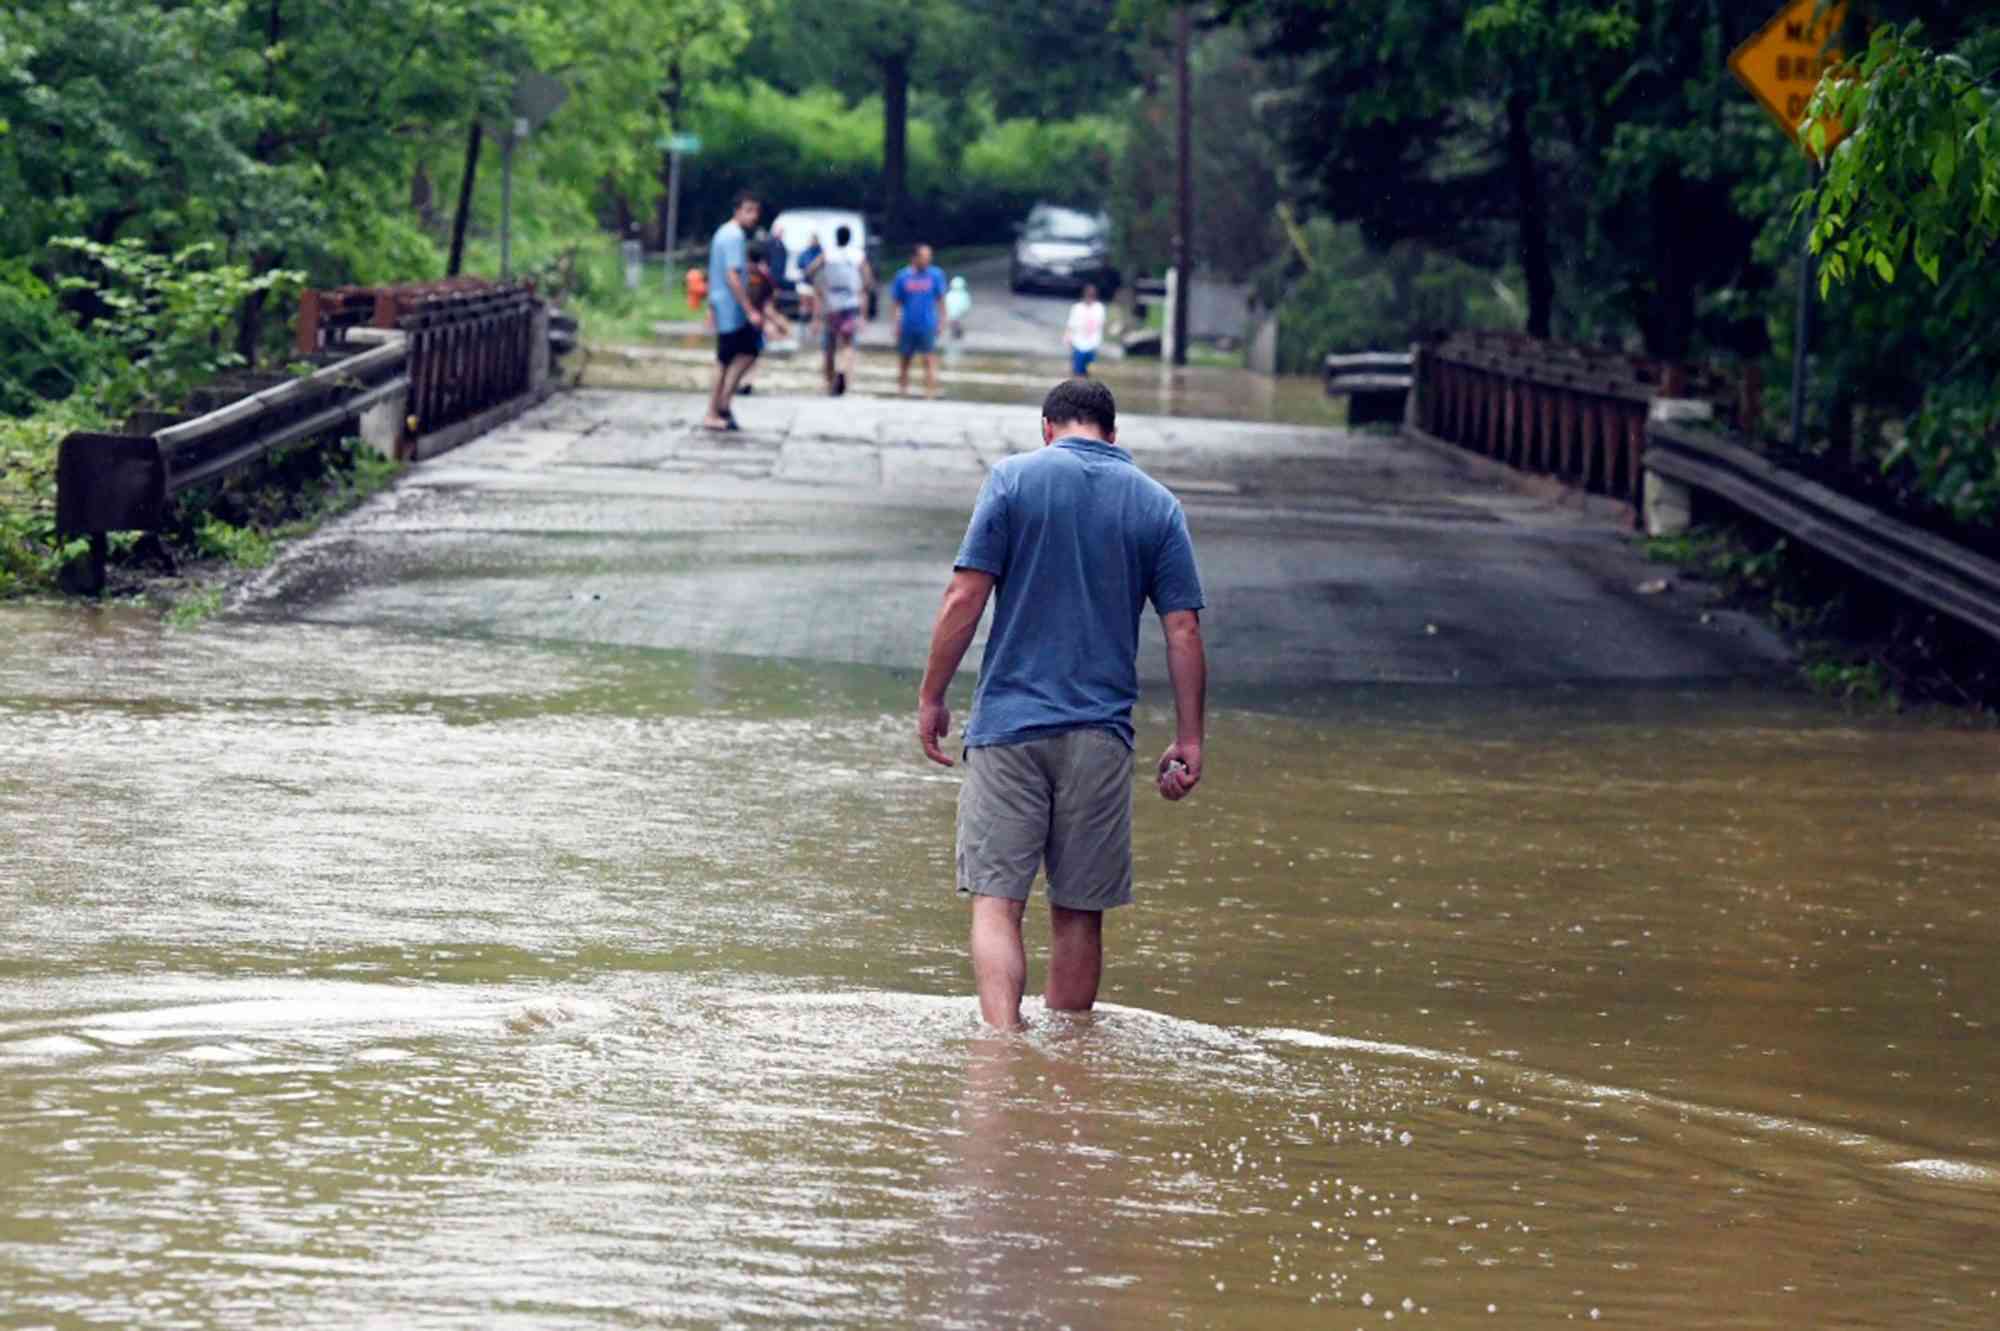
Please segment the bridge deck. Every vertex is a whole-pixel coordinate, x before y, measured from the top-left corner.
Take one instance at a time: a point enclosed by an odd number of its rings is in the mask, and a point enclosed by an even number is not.
[[[459,451],[415,469],[395,491],[291,552],[254,591],[254,613],[322,621],[915,668],[973,496],[992,460],[1039,443],[1034,408],[871,399],[758,398],[738,404],[745,433],[718,437],[699,430],[699,398],[590,390],[556,399]],[[1206,622],[1218,686],[1298,688],[1357,682],[1496,684],[1685,680],[1767,674],[1783,655],[1771,636],[1689,588],[1642,596],[1636,587],[1659,576],[1620,529],[1565,508],[1496,488],[1459,460],[1386,434],[1136,416],[1121,421],[1121,441],[1187,504],[1212,603]],[[1163,679],[1163,657],[1149,629],[1141,670]]]

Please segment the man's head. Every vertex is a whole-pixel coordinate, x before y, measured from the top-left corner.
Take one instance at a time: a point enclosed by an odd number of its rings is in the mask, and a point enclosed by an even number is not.
[[[1116,410],[1113,395],[1105,385],[1092,379],[1072,378],[1057,384],[1045,398],[1042,414],[1042,428],[1045,445],[1059,438],[1078,436],[1099,439],[1107,443],[1116,443]]]
[[[1095,303],[1099,298],[1098,288],[1093,284],[1087,284],[1083,287],[1081,298],[1084,303]]]
[[[746,189],[737,191],[733,204],[733,220],[746,231],[755,225],[760,213],[760,201],[754,192]]]
[[[845,248],[849,246],[852,240],[853,232],[850,226],[843,224],[836,227],[835,234],[836,247]]]
[[[933,253],[931,247],[927,244],[920,243],[914,248],[913,259],[914,266],[919,270],[927,269],[932,265]]]
[[[762,241],[752,241],[746,248],[746,257],[752,263],[761,264],[767,261],[770,252],[766,243]]]

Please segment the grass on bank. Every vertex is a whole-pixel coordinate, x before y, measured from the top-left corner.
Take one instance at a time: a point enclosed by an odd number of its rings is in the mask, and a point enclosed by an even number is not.
[[[382,457],[360,440],[351,438],[282,450],[225,481],[179,497],[163,533],[115,533],[109,542],[111,570],[126,579],[180,573],[187,569],[248,570],[268,566],[282,543],[303,535],[385,488],[400,471],[400,463]],[[55,532],[56,454],[62,439],[76,429],[110,429],[111,423],[84,404],[65,401],[23,419],[0,417],[0,600],[60,591],[64,565],[87,554],[88,540],[57,541]]]
[[[1907,602],[1765,526],[1748,519],[1696,528],[1682,535],[1649,539],[1644,546],[1649,558],[1716,581],[1728,602],[1760,614],[1792,643],[1800,655],[1800,678],[1814,693],[1866,710],[1897,710],[1928,704],[1969,707],[1992,716],[2000,707],[2000,668],[1996,668],[1990,644],[1972,630]]]

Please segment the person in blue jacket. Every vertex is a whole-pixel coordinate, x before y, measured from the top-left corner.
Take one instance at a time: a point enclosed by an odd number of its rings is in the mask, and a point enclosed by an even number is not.
[[[898,308],[897,339],[899,362],[898,392],[907,396],[911,363],[918,354],[924,358],[926,393],[932,399],[938,395],[936,346],[940,311],[947,288],[946,274],[933,264],[931,246],[919,243],[914,250],[911,264],[898,272],[891,285],[891,295]]]

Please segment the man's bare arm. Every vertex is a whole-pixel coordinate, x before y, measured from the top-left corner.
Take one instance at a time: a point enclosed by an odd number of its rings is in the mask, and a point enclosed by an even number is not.
[[[939,743],[950,731],[950,714],[945,702],[945,694],[972,640],[996,580],[991,574],[969,569],[957,569],[947,587],[934,626],[926,670],[919,692],[918,735],[927,758],[946,767],[955,764],[942,750]]]
[[[753,327],[762,323],[762,314],[751,305],[742,274],[736,268],[726,268],[726,280],[740,308],[745,312],[748,321]]]
[[[1198,611],[1175,611],[1160,617],[1166,642],[1168,669],[1175,699],[1177,722],[1175,739],[1160,758],[1158,782],[1162,796],[1177,801],[1192,791],[1201,780],[1205,721],[1206,663]]]

